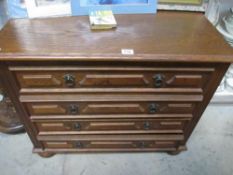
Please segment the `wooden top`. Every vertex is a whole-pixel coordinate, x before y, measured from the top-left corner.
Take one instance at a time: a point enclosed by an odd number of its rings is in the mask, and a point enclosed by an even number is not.
[[[116,15],[118,26],[115,30],[99,31],[90,31],[89,20],[87,16],[81,17],[70,17],[43,19],[21,19],[9,21],[0,33],[0,60],[12,61],[17,60],[23,61],[28,60],[84,60],[89,61],[93,60],[102,61],[117,61],[121,60],[126,61],[180,61],[189,62],[193,61],[200,62],[233,62],[233,49],[225,42],[223,38],[211,24],[207,20],[204,15],[200,13],[184,12],[159,12],[155,15],[142,14],[138,15]],[[121,55],[121,49],[134,49],[134,55]]]

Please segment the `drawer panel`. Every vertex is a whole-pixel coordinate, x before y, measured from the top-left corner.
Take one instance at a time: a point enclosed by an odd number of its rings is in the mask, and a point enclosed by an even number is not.
[[[80,103],[74,102],[69,102],[65,103],[59,102],[50,103],[36,102],[31,103],[25,103],[25,105],[31,116],[32,115],[86,115],[97,114],[95,115],[102,114],[152,114],[181,113],[192,113],[196,103],[186,102],[178,103],[180,102],[78,102]]]
[[[162,148],[160,149],[167,148],[173,148],[177,146],[178,142],[183,140],[184,136],[181,134],[176,134],[168,135],[170,134],[158,135],[151,134],[149,135],[89,135],[77,135],[71,136],[67,135],[53,136],[38,136],[38,140],[42,142],[46,150],[47,149],[74,149],[82,151],[87,150],[103,150],[126,149],[143,149]]]
[[[184,128],[190,120],[189,118],[182,118],[178,119],[143,119],[145,120],[139,119],[114,119],[102,120],[104,119],[94,120],[34,120],[34,123],[38,130],[39,134],[45,135],[68,134],[114,134],[137,133],[183,133]]]
[[[195,68],[179,67],[172,67],[168,68],[164,67],[155,68],[145,67],[121,67],[123,68],[115,67],[61,67],[22,67],[11,67],[10,70],[14,71],[21,88],[114,88],[118,87],[127,88],[136,88],[140,87],[147,88],[172,88],[176,87],[189,88],[203,88],[206,83],[209,79],[210,74],[214,71],[214,68],[201,68],[193,67]]]
[[[79,149],[81,152],[83,148],[84,149],[97,149],[101,150],[108,149],[145,149],[156,148],[160,149],[171,148],[175,148],[177,144],[177,142],[173,141],[145,141],[141,140],[143,141],[66,141],[60,142],[52,141],[42,142],[45,148],[52,149]]]

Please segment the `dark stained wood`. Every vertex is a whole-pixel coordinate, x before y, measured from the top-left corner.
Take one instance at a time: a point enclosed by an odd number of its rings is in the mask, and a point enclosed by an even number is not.
[[[124,134],[131,133],[129,134],[148,133],[174,133],[176,134],[183,133],[183,130],[187,124],[192,119],[188,118],[180,118],[168,119],[145,119],[144,120],[138,119],[117,119],[113,120],[109,119],[105,120],[101,119],[95,120],[65,120],[66,119],[60,120],[34,120],[34,123],[38,129],[39,135],[48,135],[71,134]]]
[[[187,147],[185,146],[180,146],[174,151],[168,151],[167,153],[170,155],[177,155],[182,151],[186,151],[187,149]]]
[[[223,77],[228,69],[228,67],[231,65],[227,64],[219,64],[218,69],[214,74],[209,83],[206,89],[204,89],[204,97],[203,102],[198,104],[197,106],[197,110],[193,112],[193,116],[195,116],[193,119],[193,121],[189,123],[189,124],[185,130],[185,142],[187,141],[196,125],[201,117],[205,109],[209,103],[215,92]]]
[[[176,144],[176,142],[174,141],[169,141],[157,143],[156,141],[143,141],[145,140],[139,141],[132,141],[128,140],[130,141],[86,141],[78,142],[74,141],[64,142],[43,142],[45,148],[52,149],[73,149],[82,150],[83,148],[86,149],[103,149],[101,150],[116,149],[144,149],[157,148],[159,151],[159,149],[174,148]]]
[[[55,153],[45,152],[41,152],[37,153],[42,157],[44,158],[48,158],[53,156],[54,154]]]
[[[44,145],[45,149],[54,150],[63,150],[63,152],[70,151],[82,152],[91,151],[89,152],[98,151],[117,151],[115,150],[122,151],[126,150],[137,151],[156,151],[154,150],[161,151],[174,151],[177,144],[179,140],[183,140],[183,135],[179,134],[167,135],[114,135],[114,137],[111,135],[73,135],[67,136],[63,135],[59,136],[38,136],[37,138],[42,141],[43,145]]]
[[[146,14],[134,15],[116,15],[118,26],[115,30],[101,31],[91,31],[88,17],[69,17],[45,19],[31,19],[10,20],[0,33],[0,46],[1,50],[0,55],[0,60],[14,61],[18,60],[25,61],[35,60],[39,61],[44,60],[63,60],[68,61],[72,60],[89,61],[161,61],[171,62],[169,61],[195,62],[199,61],[204,62],[233,62],[232,55],[233,51],[223,38],[217,31],[208,21],[202,13],[180,12],[159,12],[155,15]],[[130,55],[122,56],[121,49],[133,49],[136,54]]]
[[[22,106],[22,105],[19,101],[19,93],[18,95],[19,90],[15,80],[13,77],[12,73],[9,71],[8,70],[7,66],[3,63],[1,63],[0,66],[0,75],[2,83],[4,87],[3,87],[6,91],[6,92],[12,101],[12,102],[14,105],[15,109],[19,116],[21,121],[24,125],[24,127],[28,134],[35,148],[43,148],[42,146],[36,138],[36,134],[35,129],[32,125],[32,124],[29,120],[28,114]]]
[[[2,79],[2,83],[8,92],[34,145],[34,151],[43,156],[49,156],[55,153],[75,152],[154,151],[167,151],[172,154],[176,154],[185,149],[185,145],[229,65],[233,60],[233,52],[213,26],[207,20],[203,14],[187,12],[160,12],[155,15],[116,15],[118,26],[115,30],[93,32],[89,28],[89,22],[87,17],[70,17],[47,19],[33,19],[11,20],[0,33],[0,75]],[[121,49],[134,49],[135,55],[121,55]]]
[[[199,67],[190,69],[181,66],[177,67],[168,68],[164,67],[145,68],[141,67],[137,68],[126,68],[104,67],[102,69],[99,67],[66,67],[66,70],[64,70],[64,65],[63,67],[45,68],[42,69],[37,67],[12,67],[9,69],[16,72],[16,76],[21,87],[22,88],[44,88],[48,89],[52,88],[110,88],[114,87],[125,88],[139,88],[137,87],[146,88],[154,88],[156,81],[156,75],[162,75],[162,82],[160,87],[173,88],[182,87],[190,88],[188,87],[197,88],[204,88],[204,84],[208,81],[210,75],[215,69],[210,67],[204,68]],[[67,84],[65,77],[69,75],[72,76],[74,85],[71,87]]]
[[[89,102],[79,103],[75,102],[63,103],[59,102],[51,103],[26,103],[25,105],[31,116],[32,115],[59,115],[90,115],[111,114],[165,114],[169,113],[180,114],[191,114],[194,109],[196,103],[184,102],[176,103],[168,101],[169,102],[157,102],[159,101],[151,102],[112,102],[106,101],[108,102]],[[155,111],[151,111],[150,109],[152,105],[155,105]],[[74,111],[70,111],[73,109]]]

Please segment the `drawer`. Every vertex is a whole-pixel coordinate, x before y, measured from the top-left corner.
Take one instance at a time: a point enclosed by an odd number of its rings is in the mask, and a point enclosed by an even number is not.
[[[52,141],[42,142],[44,147],[46,148],[53,149],[80,149],[81,152],[83,148],[84,149],[97,149],[102,150],[107,149],[146,149],[155,148],[163,150],[163,149],[170,148],[175,148],[175,147],[177,144],[177,142],[173,141],[145,141],[141,140],[143,141],[67,141],[59,142]]]
[[[203,88],[208,81],[211,74],[215,69],[214,68],[180,67],[121,67],[54,67],[10,67],[10,70],[14,72],[19,84],[21,88],[117,88],[115,87],[122,88],[179,88]]]
[[[162,150],[171,149],[176,147],[179,141],[183,141],[183,135],[122,135],[124,136],[118,135],[106,135],[98,136],[100,135],[84,136],[67,136],[39,136],[38,139],[41,140],[43,145],[45,149],[72,149],[80,151],[84,151],[88,150],[89,151],[93,150],[98,151],[113,151],[117,149],[129,149],[136,150],[140,149],[151,150],[155,149]]]
[[[121,119],[109,119],[87,120],[34,120],[34,123],[40,135],[46,135],[67,134],[114,134],[137,133],[183,133],[184,130],[187,124],[191,119],[189,118],[181,118],[177,119]]]
[[[159,114],[174,113],[178,114],[182,113],[186,114],[188,113],[192,113],[195,107],[196,103],[188,102],[64,102],[52,102],[48,103],[40,102],[34,102],[30,103],[24,103],[30,115],[85,115],[89,115],[96,114],[94,115],[109,114]]]

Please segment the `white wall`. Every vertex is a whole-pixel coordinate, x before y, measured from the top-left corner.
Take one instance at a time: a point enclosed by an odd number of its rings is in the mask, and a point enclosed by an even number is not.
[[[7,20],[6,5],[6,0],[0,0],[0,30],[1,28],[6,21]]]
[[[228,13],[230,8],[233,7],[233,0],[221,0],[221,4],[220,11],[221,11],[220,15],[222,18],[225,14],[226,16],[226,13]]]

